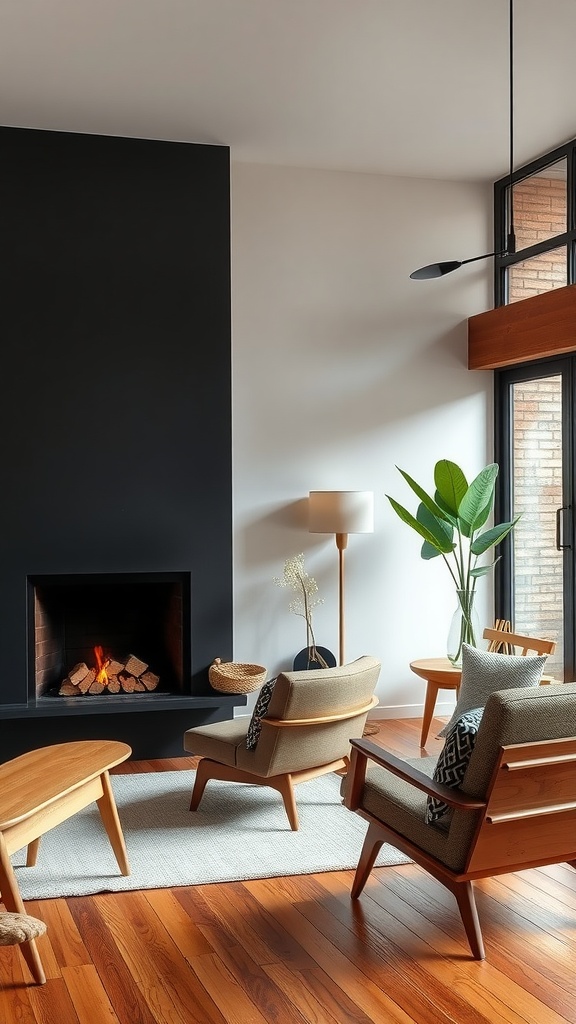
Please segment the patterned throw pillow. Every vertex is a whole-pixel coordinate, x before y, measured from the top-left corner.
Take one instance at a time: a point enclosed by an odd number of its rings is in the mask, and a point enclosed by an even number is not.
[[[535,686],[539,683],[547,656],[518,656],[480,650],[467,644],[463,644],[461,683],[456,707],[450,720],[439,733],[439,737],[446,737],[451,727],[465,712],[478,707],[484,707],[489,697],[493,691]]]
[[[263,684],[257,699],[248,728],[246,738],[246,745],[248,750],[252,750],[256,748],[261,730],[261,719],[266,715],[272,696],[276,678],[275,678]]]
[[[451,727],[448,734],[433,775],[433,780],[451,788],[458,788],[463,780],[475,743],[480,723],[483,713],[483,708],[478,707],[463,714]],[[427,800],[426,814],[425,819],[428,824],[440,822],[444,825],[447,821],[447,817],[454,809],[439,799],[429,796]]]

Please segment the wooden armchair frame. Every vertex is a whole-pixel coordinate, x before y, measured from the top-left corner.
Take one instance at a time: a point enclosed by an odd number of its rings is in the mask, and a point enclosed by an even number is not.
[[[366,740],[354,740],[345,805],[367,820],[369,824],[353,884],[351,898],[357,899],[365,885],[382,844],[387,843],[402,851],[450,890],[455,896],[473,956],[484,960],[485,952],[471,880],[565,861],[576,869],[576,736],[571,738],[514,744],[501,747],[485,800],[477,800],[457,790],[438,784],[413,766]],[[478,814],[478,823],[468,851],[465,867],[462,871],[454,871],[383,821],[363,809],[362,796],[368,760],[374,762],[430,796],[437,797],[457,810]]]
[[[346,756],[334,761],[297,771],[269,776],[261,776],[206,757],[202,757],[197,768],[190,806],[191,811],[197,810],[206,786],[210,778],[224,781],[239,782],[270,787],[280,792],[292,831],[298,830],[299,823],[294,790],[294,785],[331,772],[347,773],[351,760]],[[365,705],[348,709],[344,712],[330,715],[303,719],[281,719],[264,716],[261,721],[262,730],[315,727],[331,723],[341,722],[366,714],[378,704],[378,698],[374,696]]]

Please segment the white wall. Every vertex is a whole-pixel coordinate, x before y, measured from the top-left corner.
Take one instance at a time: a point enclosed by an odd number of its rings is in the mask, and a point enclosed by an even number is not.
[[[491,196],[487,186],[279,167],[234,164],[232,193],[233,421],[235,575],[235,660],[263,663],[271,676],[288,667],[306,641],[304,621],[288,611],[290,593],[272,584],[287,557],[304,551],[307,569],[316,579],[325,603],[313,612],[317,642],[337,653],[337,553],[334,537],[307,533],[306,500],[310,489],[374,490],[376,533],[350,537],[346,557],[346,661],[367,653],[383,659],[378,691],[382,717],[421,716],[425,684],[409,671],[410,659],[442,655],[455,600],[452,582],[443,561],[422,562],[418,537],[397,519],[384,495],[388,492],[415,511],[417,501],[394,467],[401,466],[428,488],[436,460],[447,457],[461,464],[470,478],[492,457],[492,374],[467,371],[467,316],[491,307],[491,260],[480,262],[438,281],[413,282],[408,274],[418,266],[439,259],[463,259],[491,250]],[[481,622],[486,625],[492,619],[492,578],[480,581]],[[453,694],[446,693],[438,711],[453,706]]]

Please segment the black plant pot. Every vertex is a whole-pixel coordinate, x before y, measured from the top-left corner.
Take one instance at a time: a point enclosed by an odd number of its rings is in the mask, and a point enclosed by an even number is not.
[[[308,647],[301,650],[294,658],[293,667],[293,671],[308,670],[314,670],[326,667],[311,657],[312,648]],[[324,647],[316,646],[315,651],[322,656],[328,667],[335,667],[337,662],[333,653]]]

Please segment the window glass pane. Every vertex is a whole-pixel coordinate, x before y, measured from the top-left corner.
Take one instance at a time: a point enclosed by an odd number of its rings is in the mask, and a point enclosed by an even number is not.
[[[567,230],[567,160],[563,159],[556,163],[519,182],[513,187],[514,209],[514,223],[517,251],[560,234]]]
[[[513,595],[514,611],[513,628],[520,634],[554,639],[557,643],[556,653],[548,658],[545,672],[563,680],[563,575],[562,552],[556,549],[556,510],[563,505],[562,472],[562,379],[557,375],[514,384],[512,392],[513,492],[513,513],[522,515],[512,533],[513,553]]]
[[[540,255],[513,265],[508,268],[508,289],[509,293],[508,302],[511,303],[567,285],[567,249],[565,245]]]

